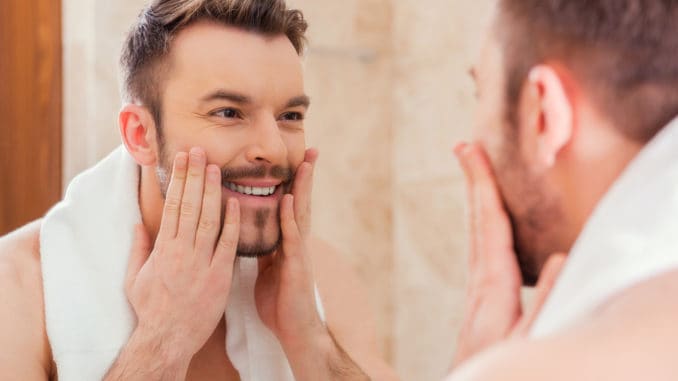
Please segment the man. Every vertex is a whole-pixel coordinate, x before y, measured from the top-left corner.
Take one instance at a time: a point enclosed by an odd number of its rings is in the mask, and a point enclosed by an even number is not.
[[[470,278],[465,321],[459,339],[452,380],[674,380],[678,371],[675,357],[678,334],[678,300],[673,296],[678,290],[678,64],[678,0],[499,0],[493,24],[480,58],[472,73],[477,83],[479,108],[477,143],[459,145],[455,151],[466,174],[470,203],[471,235]],[[523,310],[520,297],[521,284],[533,285],[539,277],[532,308]]]
[[[304,91],[301,60],[306,23],[300,11],[288,10],[283,0],[157,0],[144,10],[131,30],[123,50],[122,67],[125,104],[120,113],[119,126],[124,146],[71,183],[65,199],[44,218],[0,239],[0,342],[5,348],[0,355],[0,379],[42,380],[47,379],[165,380],[172,379],[278,380],[363,379],[394,379],[392,373],[379,358],[368,307],[345,266],[341,266],[327,246],[309,237],[311,180],[317,152],[305,148],[303,119],[310,102]],[[317,298],[314,281],[321,293]]]

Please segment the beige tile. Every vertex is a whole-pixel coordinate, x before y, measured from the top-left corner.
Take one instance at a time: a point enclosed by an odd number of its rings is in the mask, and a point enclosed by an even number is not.
[[[453,179],[444,179],[439,181],[414,183],[398,186],[394,208],[395,252],[394,278],[398,280],[396,286],[394,313],[395,329],[395,365],[403,379],[417,379],[428,380],[441,379],[451,364],[458,327],[461,319],[466,269],[466,250],[467,246],[463,197],[463,184]]]
[[[393,44],[394,48],[393,57],[394,72],[393,109],[395,136],[395,170],[397,183],[430,179],[454,175],[451,150],[457,141],[469,138],[473,123],[473,113],[475,105],[473,98],[473,84],[468,74],[469,69],[476,58],[481,37],[479,33],[485,25],[490,1],[468,2],[437,0],[424,3],[410,0],[394,1]]]
[[[310,49],[306,61],[306,88],[312,99],[312,105],[306,125],[308,145],[319,148],[321,153],[315,178],[314,201],[314,231],[338,248],[366,285],[376,314],[382,351],[389,357],[392,346],[392,257],[393,247],[391,227],[391,168],[392,142],[390,109],[384,106],[390,103],[391,67],[389,58],[381,53],[366,58],[360,55],[360,49],[326,45],[322,48]],[[333,18],[330,11],[316,16],[316,23],[321,15],[329,22]],[[310,37],[313,41],[321,40],[312,33]],[[335,27],[339,28],[348,24],[339,22]]]
[[[381,51],[388,50],[391,37],[390,33],[392,1],[388,0],[354,0],[332,1],[304,0],[292,0],[287,2],[290,7],[301,9],[309,23],[309,35],[312,49],[328,50],[337,53],[345,52],[358,48],[373,51]]]

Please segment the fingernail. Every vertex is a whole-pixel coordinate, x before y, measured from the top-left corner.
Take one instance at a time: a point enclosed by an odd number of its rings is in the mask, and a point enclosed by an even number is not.
[[[462,155],[466,156],[471,155],[474,151],[475,148],[475,144],[471,143],[467,144],[465,144],[462,151]]]
[[[210,181],[217,182],[219,181],[220,174],[220,170],[217,165],[211,164],[207,166],[207,176]]]
[[[178,152],[175,157],[175,162],[178,167],[185,167],[187,160],[188,155],[184,152]]]
[[[458,159],[461,159],[461,157],[463,154],[463,153],[467,146],[467,143],[463,142],[459,142],[454,148],[453,151],[455,155]]]
[[[204,151],[199,147],[192,147],[190,151],[190,155],[197,158],[202,158],[204,154]]]

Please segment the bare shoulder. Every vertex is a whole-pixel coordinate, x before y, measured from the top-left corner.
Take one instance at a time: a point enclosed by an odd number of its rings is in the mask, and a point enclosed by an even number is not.
[[[376,343],[376,335],[373,324],[374,316],[368,301],[367,291],[352,268],[336,249],[326,242],[318,238],[313,237],[309,243],[317,285],[320,293],[329,326],[335,328],[333,334],[340,336],[352,335],[356,332],[360,332],[361,341],[369,340],[369,347]],[[350,320],[350,332],[341,332],[346,328],[342,323]],[[359,322],[352,318],[357,315],[364,317]]]
[[[4,348],[0,355],[0,379],[44,380],[49,377],[52,366],[51,355],[45,329],[39,238],[41,222],[36,221],[0,238],[0,344]]]
[[[611,379],[625,381],[644,379],[661,380],[673,380],[678,372],[678,364],[675,360],[675,350],[678,337],[678,270],[672,270],[628,288],[611,299],[605,304],[570,328],[550,337],[538,340],[514,340],[495,347],[469,361],[449,380],[493,380],[500,376],[504,380],[534,380]]]
[[[332,245],[316,237],[312,237],[309,242],[309,247],[312,257],[315,275],[319,291],[326,314],[327,324],[336,339],[347,352],[353,360],[375,380],[392,380],[397,379],[394,372],[385,362],[378,346],[376,328],[375,313],[367,290],[352,267]]]

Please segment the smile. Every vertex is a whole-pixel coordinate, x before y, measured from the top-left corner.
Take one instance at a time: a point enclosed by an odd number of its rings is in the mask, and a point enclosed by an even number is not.
[[[246,195],[260,196],[265,197],[274,194],[277,188],[277,186],[264,187],[260,187],[244,186],[236,184],[229,182],[225,182],[224,186],[232,191]]]

